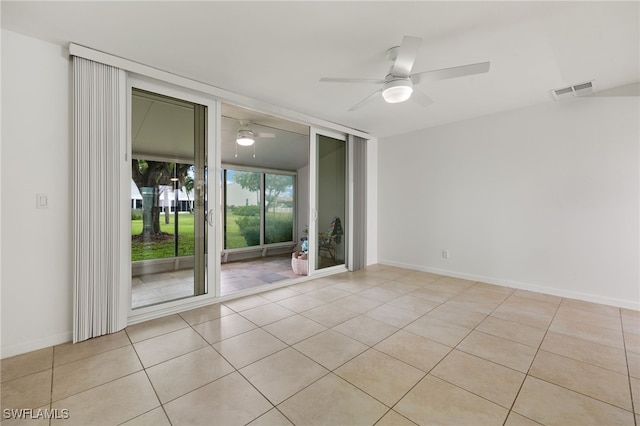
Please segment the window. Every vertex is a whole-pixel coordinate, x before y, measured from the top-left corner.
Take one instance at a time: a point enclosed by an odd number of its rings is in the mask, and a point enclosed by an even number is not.
[[[230,169],[224,169],[225,196],[224,201],[224,249],[234,249],[260,246],[279,243],[294,242],[295,180],[295,175],[287,172],[279,173]]]

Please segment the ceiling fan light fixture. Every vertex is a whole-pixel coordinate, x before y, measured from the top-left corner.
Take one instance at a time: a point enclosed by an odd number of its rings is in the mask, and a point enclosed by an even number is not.
[[[413,91],[413,85],[410,79],[406,78],[407,79],[397,79],[384,83],[382,92],[382,96],[387,103],[398,103],[403,102],[409,99]]]
[[[245,146],[249,146],[253,145],[255,141],[254,136],[252,131],[248,130],[239,130],[238,132],[236,141],[238,145]]]

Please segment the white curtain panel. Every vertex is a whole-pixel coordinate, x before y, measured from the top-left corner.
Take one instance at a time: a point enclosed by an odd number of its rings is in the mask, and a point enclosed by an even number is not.
[[[120,279],[120,216],[120,173],[125,158],[121,148],[123,131],[126,127],[126,73],[120,69],[78,57],[73,55],[73,135],[74,167],[73,182],[74,206],[74,314],[73,343],[122,330],[126,325],[126,306],[122,306]]]

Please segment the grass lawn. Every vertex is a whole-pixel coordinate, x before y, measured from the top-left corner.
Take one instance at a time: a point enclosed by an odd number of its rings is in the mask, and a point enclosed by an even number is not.
[[[164,218],[164,213],[160,215],[160,225],[161,231],[170,235],[159,241],[150,240],[144,241],[134,241],[132,238],[132,261],[174,257],[174,215],[170,214],[170,223],[166,224]],[[178,256],[194,255],[194,215],[186,213],[180,213],[178,216]],[[141,234],[143,226],[142,220],[131,220],[131,231],[133,237]]]

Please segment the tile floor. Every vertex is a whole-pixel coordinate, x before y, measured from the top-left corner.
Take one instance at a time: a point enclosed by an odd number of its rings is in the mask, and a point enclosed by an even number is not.
[[[298,278],[300,276],[293,272],[291,265],[291,255],[273,256],[249,260],[225,263],[221,264],[221,295],[225,296],[246,289],[276,283],[288,279]],[[177,271],[143,275],[132,278],[132,308],[136,308],[178,299],[193,296],[193,269],[186,269]]]
[[[57,410],[70,416],[66,419],[17,421],[5,420],[2,424],[127,425],[401,425],[426,424],[477,425],[640,425],[640,312],[408,270],[376,265],[361,271],[322,278],[131,326],[120,332],[74,345],[65,344],[2,360],[2,410],[22,408]]]

